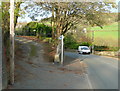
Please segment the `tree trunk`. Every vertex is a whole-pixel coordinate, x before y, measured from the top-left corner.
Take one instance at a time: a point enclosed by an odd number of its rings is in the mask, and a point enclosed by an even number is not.
[[[52,30],[52,39],[55,39],[55,31],[54,26],[55,28],[54,16],[54,5],[52,8],[52,18],[51,22]]]

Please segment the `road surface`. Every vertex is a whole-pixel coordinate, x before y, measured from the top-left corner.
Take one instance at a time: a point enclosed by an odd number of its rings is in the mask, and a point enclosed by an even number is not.
[[[84,62],[87,66],[87,68],[85,74],[88,80],[88,83],[91,89],[118,89],[118,60],[113,58],[103,57],[104,56],[91,55],[93,54],[89,55],[83,55],[73,52],[65,52],[65,55],[73,58],[80,59],[80,62]]]

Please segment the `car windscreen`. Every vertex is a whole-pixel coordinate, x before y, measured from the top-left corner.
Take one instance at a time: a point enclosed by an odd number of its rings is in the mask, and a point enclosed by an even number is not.
[[[89,48],[84,47],[82,48],[80,49],[82,50],[89,50]]]

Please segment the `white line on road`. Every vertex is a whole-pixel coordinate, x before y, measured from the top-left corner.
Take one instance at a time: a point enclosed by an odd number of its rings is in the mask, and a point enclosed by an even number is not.
[[[88,74],[84,73],[83,74],[86,78],[86,79],[88,82],[89,89],[93,89],[92,85],[89,79]],[[81,65],[82,66],[82,70],[83,70],[83,66]],[[82,62],[84,61],[80,62],[80,63],[84,63]]]
[[[93,89],[92,85],[89,79],[88,74],[83,73],[85,74],[83,75],[85,75],[88,82],[89,88],[92,89]]]

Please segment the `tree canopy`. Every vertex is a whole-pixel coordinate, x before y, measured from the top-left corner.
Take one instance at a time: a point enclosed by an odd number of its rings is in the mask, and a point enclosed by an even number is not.
[[[52,32],[53,37],[56,37],[62,35],[60,34],[64,34],[69,30],[76,25],[76,24],[81,23],[88,25],[94,26],[98,26],[102,28],[102,25],[106,22],[105,15],[107,15],[106,11],[107,12],[110,12],[110,8],[116,8],[115,3],[101,2],[56,2],[52,3],[51,1],[51,3],[45,2],[37,2],[33,5],[40,6],[37,8],[41,8],[45,11],[47,11],[47,15],[49,11],[50,12],[52,13],[51,22],[52,27],[56,27],[56,31],[58,32],[55,32],[54,28],[53,30],[53,34]],[[37,12],[35,15],[36,17],[38,12],[39,14],[39,11],[35,11]],[[31,7],[27,6],[26,9],[30,8]],[[32,14],[32,18],[34,15],[35,14]],[[46,12],[42,13],[45,14],[45,13]],[[103,14],[104,12],[104,16]]]

